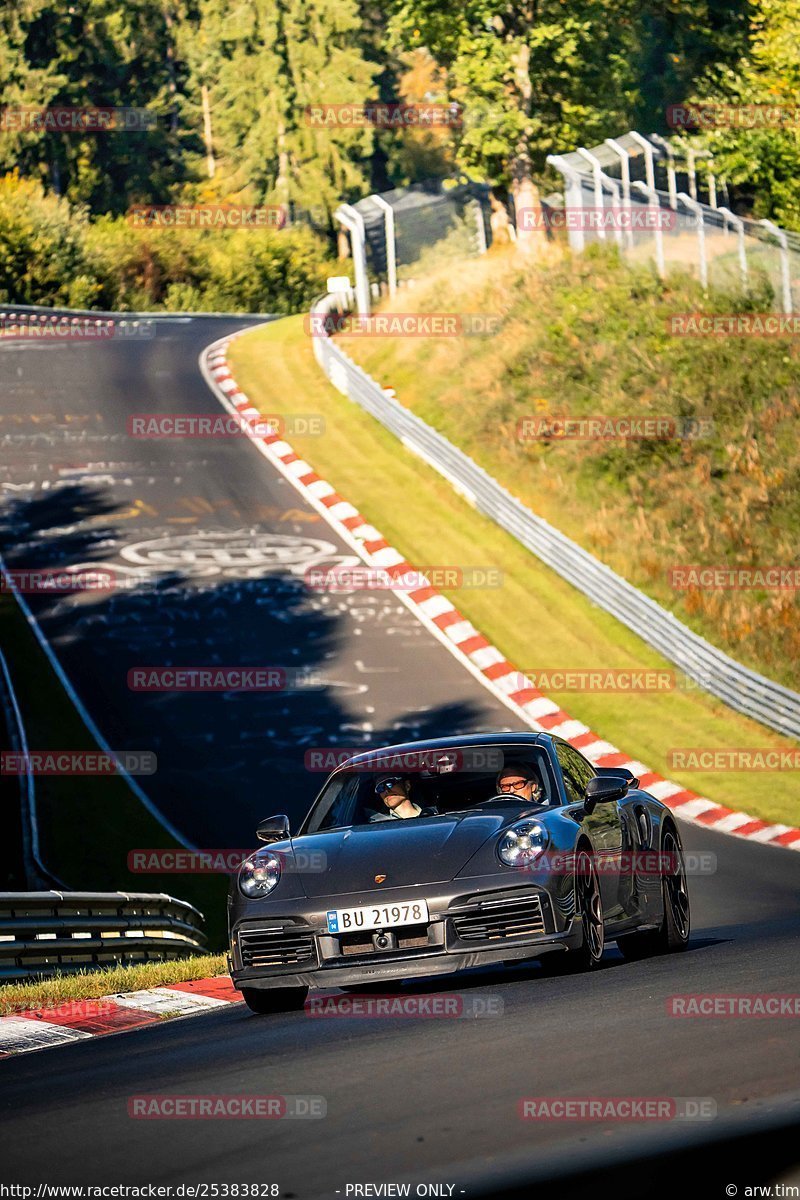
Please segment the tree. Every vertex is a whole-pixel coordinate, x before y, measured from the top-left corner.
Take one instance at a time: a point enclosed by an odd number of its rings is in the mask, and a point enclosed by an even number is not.
[[[75,0],[65,5],[48,5],[41,0],[15,0],[5,9],[0,27],[0,82],[7,108],[47,106],[52,109],[146,108],[153,125],[140,131],[43,131],[32,127],[0,130],[0,165],[48,181],[53,190],[98,211],[122,211],[136,201],[164,202],[182,175],[182,149],[177,119],[177,93],[181,84],[173,50],[173,29],[177,0],[126,0],[124,7],[115,0]]]
[[[395,38],[406,48],[426,47],[449,74],[450,96],[464,105],[464,126],[458,140],[458,163],[492,182],[511,187],[517,208],[539,203],[534,182],[543,173],[547,154],[595,144],[641,123],[644,128],[666,128],[666,104],[680,102],[690,81],[711,62],[733,61],[741,40],[740,0],[697,0],[688,5],[677,0],[462,0],[456,5],[443,5],[440,0],[396,0],[391,27]],[[533,234],[524,232],[519,244],[529,249]]]
[[[198,18],[188,49],[194,96],[207,87],[214,147],[219,167],[218,187],[230,194],[246,194],[252,199],[330,214],[343,196],[363,194],[368,184],[366,167],[373,144],[370,127],[336,122],[339,105],[354,110],[369,99],[374,70],[358,48],[358,13],[354,0],[254,0],[231,7],[226,0],[200,0]],[[312,109],[325,110],[331,123],[317,124]]]
[[[750,53],[742,57],[736,68],[720,67],[708,73],[692,100],[698,104],[731,106],[742,111],[738,121],[702,132],[696,140],[712,151],[717,170],[733,184],[746,185],[754,194],[755,216],[771,218],[789,228],[800,230],[800,116],[800,0],[752,0]]]

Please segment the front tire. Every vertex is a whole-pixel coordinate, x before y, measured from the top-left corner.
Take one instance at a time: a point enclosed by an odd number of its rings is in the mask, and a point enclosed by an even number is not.
[[[650,956],[684,951],[687,947],[691,928],[690,908],[683,852],[677,832],[668,826],[663,835],[662,846],[663,860],[674,864],[674,869],[667,870],[662,879],[663,918],[658,930],[628,934],[617,939],[617,945],[624,958],[631,961],[637,961]]]
[[[241,989],[245,1003],[252,1012],[259,1015],[266,1015],[299,1010],[303,1007],[308,994],[308,987],[294,987],[261,989],[245,987]]]
[[[604,918],[598,879],[591,852],[584,849],[579,851],[576,858],[575,879],[576,913],[580,915],[582,928],[582,941],[579,947],[562,952],[543,955],[543,968],[547,974],[562,975],[584,972],[595,969],[602,959],[605,935]]]

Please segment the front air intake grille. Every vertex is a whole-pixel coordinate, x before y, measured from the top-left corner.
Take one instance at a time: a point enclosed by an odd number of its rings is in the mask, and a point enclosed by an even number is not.
[[[270,968],[306,964],[315,959],[313,934],[305,927],[298,926],[267,927],[240,930],[238,937],[242,964],[246,968]]]
[[[452,923],[456,935],[460,941],[488,943],[538,935],[546,933],[541,901],[538,893],[517,898],[481,901],[472,911],[464,911],[453,916]]]

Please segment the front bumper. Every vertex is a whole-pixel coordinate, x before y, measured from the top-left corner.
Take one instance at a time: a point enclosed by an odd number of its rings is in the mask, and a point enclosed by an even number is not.
[[[503,888],[483,886],[475,879],[467,892],[464,880],[424,889],[412,888],[336,897],[321,908],[318,900],[248,902],[233,920],[231,932],[231,968],[235,987],[267,988],[301,986],[321,988],[367,984],[388,980],[443,975],[478,966],[529,959],[578,946],[582,936],[578,919],[564,909],[562,896],[553,897],[547,889],[528,885],[509,888],[507,877],[502,877]],[[422,898],[428,902],[429,920],[426,925],[388,929],[390,948],[377,949],[371,932],[335,935],[328,934],[326,914],[330,907],[344,908],[369,904],[404,903]]]

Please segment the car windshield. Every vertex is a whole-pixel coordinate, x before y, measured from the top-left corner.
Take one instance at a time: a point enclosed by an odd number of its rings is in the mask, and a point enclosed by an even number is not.
[[[518,752],[508,747],[480,747],[480,759],[473,747],[470,755],[455,749],[444,762],[414,763],[408,754],[398,761],[385,759],[386,766],[377,770],[369,763],[362,769],[349,769],[336,774],[323,789],[302,829],[306,833],[380,822],[396,823],[395,818],[427,819],[477,808],[490,803],[499,803],[498,796],[510,804],[530,805],[559,804],[557,791],[546,754],[541,749],[528,747]]]

